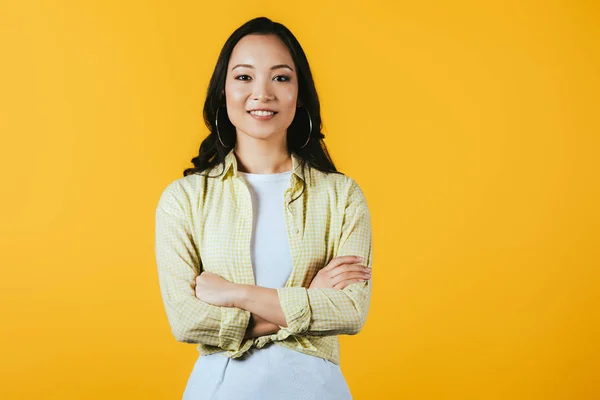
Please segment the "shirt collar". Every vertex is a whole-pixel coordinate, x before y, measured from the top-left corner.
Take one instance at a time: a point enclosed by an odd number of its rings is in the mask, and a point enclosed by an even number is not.
[[[224,168],[223,172],[220,176],[220,179],[223,180],[230,176],[236,176],[238,171],[238,166],[236,157],[234,153],[234,148],[225,156],[224,164]],[[304,182],[306,182],[307,175],[305,175],[305,162],[299,156],[294,153],[291,154],[292,162],[292,170],[293,174],[300,178]]]

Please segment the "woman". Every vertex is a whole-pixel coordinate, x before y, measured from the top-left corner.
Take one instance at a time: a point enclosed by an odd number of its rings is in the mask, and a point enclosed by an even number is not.
[[[205,121],[211,133],[201,144],[199,154],[192,161],[196,167],[184,170],[184,176],[169,184],[162,193],[156,212],[156,252],[160,287],[168,320],[175,338],[181,342],[198,344],[199,356],[187,383],[183,399],[350,399],[351,395],[340,369],[338,334],[358,334],[365,322],[370,301],[371,234],[370,215],[363,192],[353,179],[337,171],[322,141],[320,105],[307,58],[293,34],[282,25],[263,17],[251,20],[237,29],[225,43],[210,81],[204,108]]]

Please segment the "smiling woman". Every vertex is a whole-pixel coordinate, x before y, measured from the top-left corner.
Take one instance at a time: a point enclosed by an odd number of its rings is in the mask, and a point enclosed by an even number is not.
[[[230,121],[236,128],[239,145],[244,146],[259,139],[265,143],[276,140],[281,141],[285,135],[295,116],[296,112],[298,93],[298,79],[293,66],[294,62],[287,48],[277,35],[263,35],[251,34],[242,38],[234,48],[229,62],[228,75],[225,84],[225,93],[227,113]]]
[[[370,270],[372,262],[370,213],[363,193],[356,182],[336,169],[322,140],[320,106],[308,61],[298,41],[283,25],[262,17],[251,20],[236,30],[225,43],[210,81],[204,108],[204,118],[211,133],[202,143],[193,168],[186,169],[183,177],[169,184],[162,194],[156,212],[156,253],[160,286],[168,320],[175,338],[182,342],[198,344],[199,355],[187,384],[183,399],[348,399],[352,397],[339,365],[340,360],[338,335],[358,333],[365,323],[371,296]]]

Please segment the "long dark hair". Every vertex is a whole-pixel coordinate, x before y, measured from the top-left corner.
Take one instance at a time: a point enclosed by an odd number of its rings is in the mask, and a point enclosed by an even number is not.
[[[339,173],[330,157],[323,139],[320,103],[307,58],[300,44],[288,28],[265,17],[258,17],[247,22],[234,31],[224,44],[219,56],[208,87],[203,113],[205,123],[211,133],[200,144],[199,155],[191,160],[195,167],[184,170],[184,176],[204,171],[224,161],[226,155],[235,146],[236,138],[236,132],[235,128],[227,116],[225,108],[225,97],[224,92],[227,69],[232,51],[239,40],[250,34],[273,34],[278,36],[288,49],[296,66],[298,79],[298,101],[306,110],[297,110],[295,117],[287,130],[287,145],[289,154],[293,152],[309,165],[321,171],[329,173]],[[312,124],[312,132],[309,141],[305,147],[301,148],[306,142],[310,126],[306,109],[310,113]],[[218,139],[215,121],[220,106],[218,126],[220,136],[225,145],[224,147]]]

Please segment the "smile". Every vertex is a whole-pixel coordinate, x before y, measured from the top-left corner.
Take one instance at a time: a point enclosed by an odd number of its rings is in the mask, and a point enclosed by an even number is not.
[[[278,112],[268,111],[251,111],[249,112],[248,112],[252,117],[258,120],[268,120],[274,117],[277,113]]]

